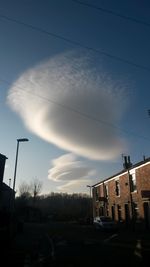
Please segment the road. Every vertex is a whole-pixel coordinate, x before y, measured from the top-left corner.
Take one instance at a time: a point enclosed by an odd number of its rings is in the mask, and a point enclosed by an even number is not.
[[[4,248],[3,258],[4,262],[4,266],[28,267],[31,266],[63,266],[67,267],[86,266],[113,266],[111,265],[120,266],[130,266],[145,267],[149,266],[148,262],[150,249],[150,234],[141,232],[142,233],[123,231],[114,233],[108,232],[103,232],[94,229],[92,225],[88,226],[66,223],[58,223],[54,223],[39,224],[35,223],[25,224],[23,233],[18,233],[10,248]]]

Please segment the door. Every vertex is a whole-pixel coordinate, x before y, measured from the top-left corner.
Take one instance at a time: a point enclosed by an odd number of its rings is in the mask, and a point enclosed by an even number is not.
[[[144,218],[145,226],[147,229],[150,228],[150,214],[149,203],[148,202],[144,202],[143,204],[144,212]]]
[[[129,205],[127,204],[125,204],[124,208],[125,206],[125,222],[127,226],[129,223],[130,218],[129,211]]]

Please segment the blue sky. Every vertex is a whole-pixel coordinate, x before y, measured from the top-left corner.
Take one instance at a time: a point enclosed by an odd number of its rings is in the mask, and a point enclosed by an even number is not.
[[[1,34],[0,51],[0,120],[1,124],[0,153],[8,156],[4,178],[4,182],[9,183],[9,179],[13,180],[16,148],[16,139],[25,137],[29,139],[29,143],[20,143],[16,185],[16,190],[23,181],[29,183],[36,178],[42,181],[43,185],[42,193],[48,193],[52,191],[70,192],[88,192],[87,184],[91,185],[122,170],[122,154],[130,155],[132,163],[142,160],[143,156],[149,157],[150,139],[150,119],[147,111],[150,107],[149,103],[150,95],[149,85],[150,79],[150,58],[149,54],[150,40],[150,6],[149,1],[95,1],[49,0],[42,1],[36,0],[24,0],[4,1],[0,0],[0,30]]]

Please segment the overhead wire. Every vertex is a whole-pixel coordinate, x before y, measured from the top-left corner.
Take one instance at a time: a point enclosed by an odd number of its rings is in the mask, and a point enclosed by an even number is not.
[[[40,27],[35,26],[31,24],[26,23],[21,21],[7,16],[2,14],[0,14],[0,17],[5,20],[10,21],[31,29],[42,33],[52,37],[55,38],[62,40],[73,45],[78,46],[80,47],[94,52],[100,54],[117,61],[122,62],[126,64],[130,65],[139,69],[141,69],[150,72],[150,67],[145,66],[134,62],[129,60],[112,54],[103,50],[97,49],[83,44],[79,42],[63,36],[49,31],[45,30]]]
[[[97,6],[97,5],[92,4],[78,0],[70,0],[78,4],[89,7],[90,8],[92,8],[98,10],[102,12],[116,16],[129,21],[140,24],[146,26],[150,27],[150,23],[146,22],[142,20],[137,19],[133,17],[125,15],[121,13],[115,12],[117,11],[112,11],[112,10]]]
[[[58,34],[56,34],[52,32],[47,31],[39,27],[21,21],[4,15],[0,13],[0,17],[8,21],[10,21],[18,24],[32,29],[55,38],[60,39],[64,41],[81,47],[94,52],[99,53],[110,58],[114,59],[141,69],[148,71],[150,71],[150,68],[133,62],[125,59],[100,50],[95,48],[84,45],[77,41],[75,41],[69,38],[67,38]],[[147,140],[150,141],[150,139],[146,137],[142,136],[127,130],[121,128],[115,125],[102,120],[100,120],[89,115],[83,112],[81,112],[73,108],[66,105],[64,105],[58,102],[48,98],[32,92],[26,91],[22,88],[17,86],[21,90],[25,92],[35,96],[59,106],[65,109],[71,110],[71,111],[76,113],[91,120],[95,121],[102,124],[102,123],[107,125],[108,126],[119,129],[120,130],[123,132],[129,133],[138,137],[138,138],[142,138]],[[3,79],[0,79],[1,81],[10,85],[11,85],[11,82],[9,82]],[[73,0],[71,1],[77,2],[82,4],[84,2]],[[110,13],[112,12],[108,10],[107,10],[106,11]],[[103,8],[99,8],[97,9],[101,9]]]

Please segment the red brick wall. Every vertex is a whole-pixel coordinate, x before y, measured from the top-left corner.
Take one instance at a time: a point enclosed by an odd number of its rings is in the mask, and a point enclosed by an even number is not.
[[[128,205],[129,209],[129,214],[131,217],[132,213],[131,205],[134,201],[138,204],[139,212],[141,218],[144,218],[144,212],[143,205],[144,201],[148,201],[147,197],[146,199],[142,198],[141,193],[142,190],[149,190],[150,192],[150,162],[149,164],[136,168],[135,169],[136,179],[137,189],[134,193],[133,191],[130,195],[129,177],[128,172],[125,173],[119,177],[114,177],[114,178],[107,181],[105,181],[105,185],[108,185],[108,195],[109,195],[107,203],[107,207],[109,211],[109,216],[112,216],[112,206],[114,207],[116,220],[118,220],[118,210],[117,208],[119,204],[121,207],[121,211],[122,219],[125,220],[125,204]],[[115,180],[119,178],[120,190],[120,196],[116,196],[116,187]],[[99,193],[99,196],[103,197],[104,196],[103,189],[103,184],[100,184],[97,189]],[[94,204],[97,209],[97,214],[98,216],[98,211],[100,206],[98,201]],[[133,172],[133,169],[130,171]]]

